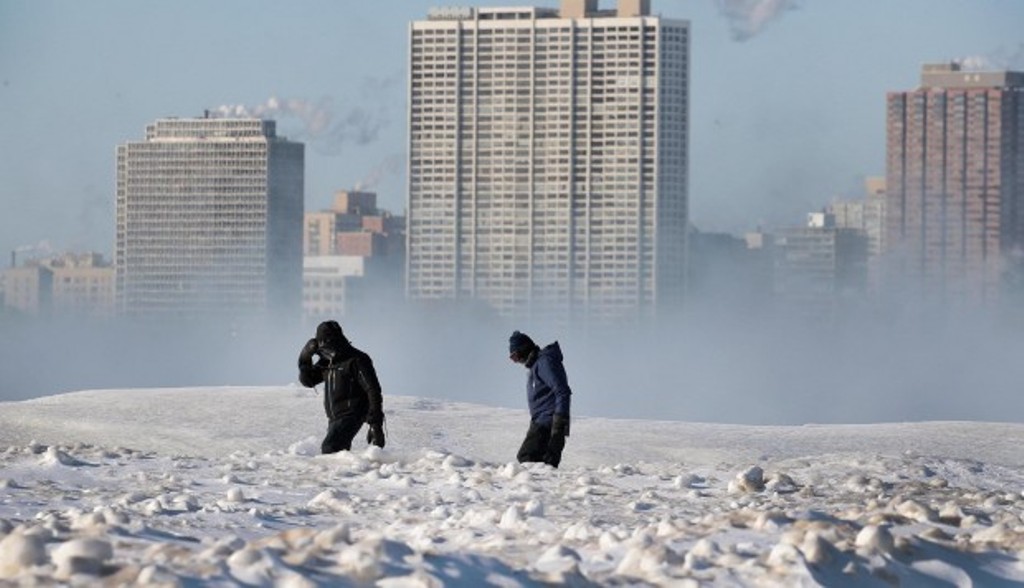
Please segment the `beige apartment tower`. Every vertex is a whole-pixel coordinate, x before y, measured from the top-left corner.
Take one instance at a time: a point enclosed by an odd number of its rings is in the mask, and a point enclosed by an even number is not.
[[[1019,272],[1024,249],[1024,73],[966,71],[954,63],[923,67],[920,86],[917,90],[889,93],[887,109],[887,161],[885,241],[887,286],[941,303],[983,305],[999,300],[1010,275]]]
[[[415,300],[480,300],[508,318],[555,319],[561,323],[633,321],[681,305],[686,271],[688,143],[689,23],[651,16],[649,1],[620,1],[616,9],[600,10],[595,0],[564,0],[560,10],[547,8],[448,8],[431,10],[426,18],[410,26],[408,225],[407,294]]]
[[[275,121],[250,118],[161,119],[147,126],[145,140],[121,144],[117,149],[115,270],[118,313],[131,316],[197,320],[241,321],[271,317],[284,321],[300,319],[302,279],[304,146],[277,136]]]
[[[78,319],[110,317],[114,312],[114,270],[110,263],[104,261],[98,253],[66,253],[50,257],[31,259],[20,267],[13,267],[0,272],[0,278],[5,285],[6,295],[2,305],[32,315]]]

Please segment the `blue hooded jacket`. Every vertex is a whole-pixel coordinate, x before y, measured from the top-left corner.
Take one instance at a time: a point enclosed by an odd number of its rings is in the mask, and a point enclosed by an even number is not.
[[[530,371],[527,383],[527,392],[528,404],[532,422],[551,426],[555,413],[569,418],[571,391],[562,361],[563,356],[557,341],[539,350],[536,360],[528,367]]]

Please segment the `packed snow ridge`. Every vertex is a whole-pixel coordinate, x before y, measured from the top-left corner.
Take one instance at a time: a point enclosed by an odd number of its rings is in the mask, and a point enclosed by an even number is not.
[[[410,397],[386,397],[389,440],[384,450],[359,444],[352,452],[318,455],[323,421],[315,391],[282,387],[95,391],[0,404],[0,584],[25,585],[403,586],[668,585],[777,585],[878,586],[926,584],[1008,586],[1024,583],[1024,425],[961,422],[813,427],[762,427],[576,418],[561,469],[511,462],[526,424],[526,412]]]

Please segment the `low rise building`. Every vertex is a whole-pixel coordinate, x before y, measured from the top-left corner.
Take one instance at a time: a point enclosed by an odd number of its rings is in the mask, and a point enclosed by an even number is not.
[[[780,303],[799,314],[816,318],[832,318],[838,309],[846,304],[861,302],[866,292],[867,277],[868,239],[863,230],[836,227],[833,215],[826,213],[810,213],[807,226],[781,229],[775,241],[775,293]]]
[[[304,227],[303,312],[307,324],[329,319],[343,319],[357,312],[368,310],[386,302],[394,303],[402,298],[405,243],[405,218],[377,209],[377,195],[371,192],[355,191],[337,191],[331,209],[306,213]]]
[[[4,270],[3,277],[5,294],[3,303],[5,308],[33,316],[48,316],[52,315],[96,318],[108,317],[113,314],[115,299],[115,269],[97,253],[68,253],[63,255],[27,260],[22,265]]]
[[[690,236],[690,248],[688,306],[697,308],[699,312],[721,312],[733,315],[752,315],[770,311],[773,294],[773,276],[772,237],[763,233],[752,233],[739,237],[724,233],[710,233],[692,229]]]

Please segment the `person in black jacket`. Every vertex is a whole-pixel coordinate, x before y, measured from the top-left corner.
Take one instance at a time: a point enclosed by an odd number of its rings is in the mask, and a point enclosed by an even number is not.
[[[560,463],[566,439],[569,435],[571,391],[563,364],[563,356],[557,341],[541,349],[529,336],[515,330],[509,340],[510,360],[523,365],[530,371],[527,382],[527,397],[531,420],[530,427],[517,455],[518,462],[543,462],[556,468]]]
[[[310,388],[324,382],[324,406],[328,421],[328,429],[321,448],[324,454],[351,449],[351,443],[365,421],[369,426],[367,442],[382,448],[385,444],[383,404],[381,388],[371,358],[364,352],[352,346],[337,322],[330,320],[318,324],[315,338],[309,340],[301,350],[298,360],[300,384]]]

